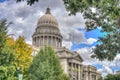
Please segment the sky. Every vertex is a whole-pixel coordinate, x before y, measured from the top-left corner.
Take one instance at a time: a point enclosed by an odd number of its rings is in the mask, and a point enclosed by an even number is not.
[[[25,36],[26,40],[26,42],[30,44],[32,43],[32,39],[31,37],[35,30],[38,19],[45,13],[46,9],[49,6],[51,8],[51,12],[56,18],[59,24],[59,28],[63,37],[63,41],[62,45],[68,48],[73,51],[77,51],[84,60],[83,64],[86,65],[92,65],[96,67],[98,71],[101,71],[103,76],[107,75],[108,73],[112,73],[115,71],[120,70],[120,62],[119,64],[120,59],[120,55],[117,55],[114,61],[111,62],[107,61],[108,60],[102,62],[96,59],[93,59],[89,56],[94,53],[92,53],[92,48],[95,48],[95,46],[97,43],[98,38],[99,36],[103,36],[105,34],[100,32],[100,29],[96,29],[88,32],[83,28],[87,27],[85,25],[85,21],[81,14],[79,13],[78,13],[74,16],[68,16],[68,12],[66,10],[62,1],[63,0],[41,0],[37,3],[31,6],[29,6],[23,1],[19,3],[16,3],[15,0],[0,0],[0,19],[6,18],[8,21],[9,22],[13,22],[13,23],[8,29],[8,33],[10,34],[14,34],[14,38],[16,38],[21,35],[21,36]],[[71,36],[72,38],[72,39],[70,38]]]

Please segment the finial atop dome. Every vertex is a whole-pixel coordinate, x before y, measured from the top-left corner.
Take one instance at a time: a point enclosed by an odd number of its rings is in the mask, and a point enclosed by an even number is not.
[[[46,14],[51,14],[49,6],[48,7],[46,10]]]

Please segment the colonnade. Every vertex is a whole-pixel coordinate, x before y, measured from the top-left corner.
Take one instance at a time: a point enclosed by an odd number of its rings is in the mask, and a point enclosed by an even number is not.
[[[72,80],[82,80],[82,71],[83,73],[82,65],[80,64],[74,63],[70,62],[72,63],[68,63],[70,64],[69,67],[70,73],[69,71],[71,79]]]
[[[48,45],[55,47],[61,47],[62,45],[62,39],[59,38],[54,36],[36,36],[38,37],[33,37],[33,45],[37,46],[38,47]]]

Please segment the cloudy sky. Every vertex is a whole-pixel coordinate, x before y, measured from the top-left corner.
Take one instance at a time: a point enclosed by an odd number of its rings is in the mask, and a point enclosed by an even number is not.
[[[26,40],[27,43],[31,44],[32,42],[31,36],[35,30],[37,22],[40,17],[40,16],[44,15],[45,12],[47,7],[49,6],[51,9],[52,14],[55,16],[58,21],[60,30],[64,39],[63,40],[63,46],[64,46],[72,50],[72,51],[76,51],[81,55],[84,60],[83,64],[88,65],[92,65],[97,67],[98,71],[100,71],[105,75],[108,73],[112,73],[117,70],[120,70],[120,62],[119,64],[120,59],[120,55],[117,55],[114,61],[112,62],[107,61],[101,62],[97,60],[90,58],[90,56],[92,53],[92,48],[95,48],[96,43],[97,45],[98,36],[102,36],[103,35],[100,31],[100,29],[96,29],[88,32],[84,29],[85,27],[85,22],[81,14],[79,13],[78,12],[76,16],[68,16],[68,12],[66,10],[62,1],[63,0],[39,0],[39,2],[34,4],[35,5],[29,6],[25,3],[27,2],[24,2],[16,3],[15,0],[0,0],[0,19],[5,18],[7,18],[8,22],[13,22],[13,24],[8,28],[9,34],[14,34],[15,39],[16,38],[20,35],[25,36]],[[70,38],[71,37],[73,38]]]

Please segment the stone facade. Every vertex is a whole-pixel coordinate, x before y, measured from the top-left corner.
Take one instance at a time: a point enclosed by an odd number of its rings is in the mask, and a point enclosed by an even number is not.
[[[97,80],[101,75],[101,74],[97,72],[96,68],[90,65],[85,66],[85,65],[82,64],[83,60],[81,56],[80,57],[79,53],[71,51],[68,49],[64,47],[62,47],[62,38],[63,38],[58,27],[58,23],[54,16],[53,17],[50,11],[50,8],[47,8],[45,15],[44,15],[38,20],[37,27],[32,37],[33,41],[33,46],[32,46],[34,50],[33,54],[32,54],[34,57],[39,50],[39,48],[44,47],[42,46],[48,45],[54,48],[55,51],[61,63],[63,69],[65,73],[69,76],[71,80]]]
[[[101,77],[101,73],[97,72],[96,67],[89,65],[85,66],[87,65],[83,65],[83,75],[82,73],[83,77],[82,80],[97,80]],[[87,77],[86,78],[86,76],[87,76]]]
[[[120,71],[116,71],[116,74],[120,74]]]

